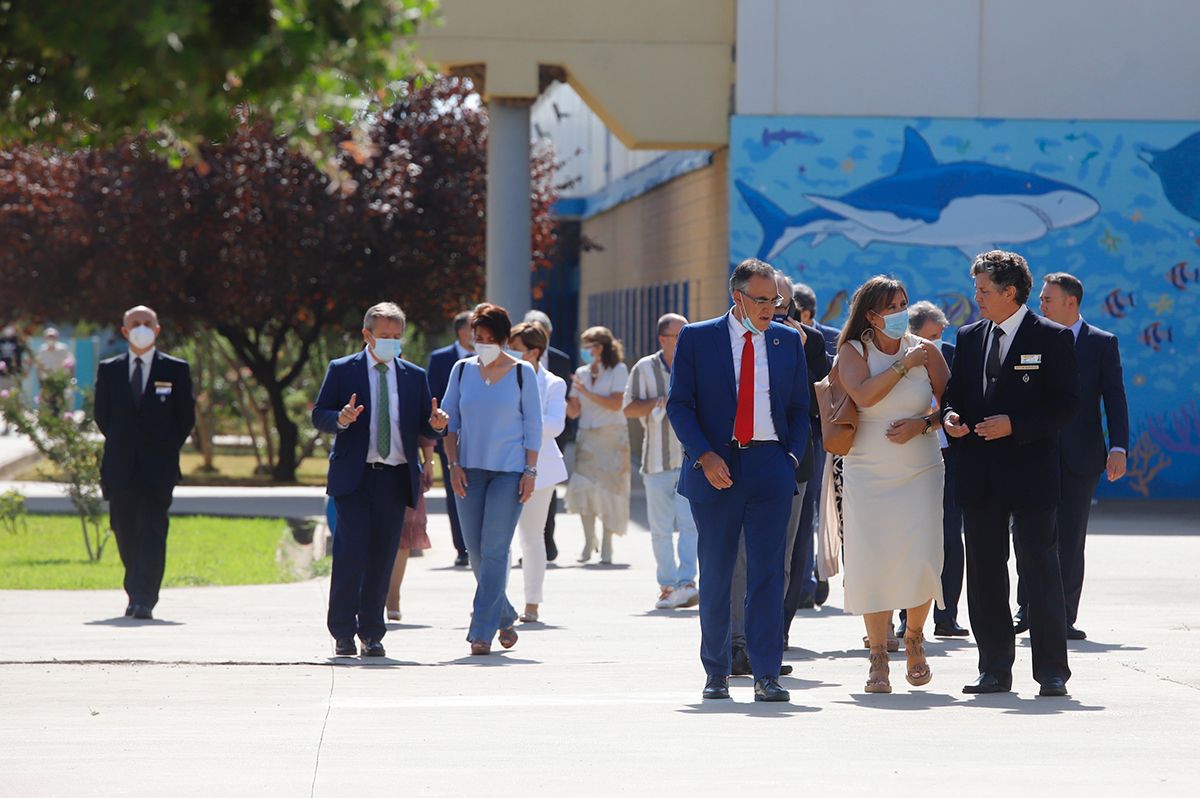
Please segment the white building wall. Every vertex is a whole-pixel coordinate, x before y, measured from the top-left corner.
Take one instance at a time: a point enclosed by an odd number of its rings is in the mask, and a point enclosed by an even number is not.
[[[1200,18],[1200,1],[1188,0],[905,0],[738,0],[736,112],[740,114],[989,117],[1066,119],[1194,119],[1200,112],[1200,49],[1193,44]]]

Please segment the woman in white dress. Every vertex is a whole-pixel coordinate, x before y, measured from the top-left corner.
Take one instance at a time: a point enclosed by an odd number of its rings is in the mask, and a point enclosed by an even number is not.
[[[843,512],[845,609],[863,615],[871,651],[866,692],[891,692],[886,644],[891,613],[896,608],[906,608],[908,621],[904,638],[907,661],[907,679],[914,687],[928,683],[933,677],[924,653],[923,627],[933,600],[941,605],[943,464],[932,411],[948,382],[949,370],[938,347],[908,332],[908,294],[899,280],[877,275],[861,286],[852,299],[849,318],[840,336],[837,357],[842,385],[858,406],[858,422],[853,445],[843,462]]]
[[[585,540],[579,563],[587,563],[597,548],[595,523],[598,516],[603,528],[600,552],[601,564],[612,564],[613,537],[625,535],[629,516],[631,459],[628,422],[622,411],[628,370],[624,362],[623,346],[607,327],[591,327],[582,333],[580,351],[584,364],[574,373],[572,394],[567,403],[567,417],[579,419],[574,468],[568,483],[565,501],[567,511],[581,516]]]
[[[541,401],[543,430],[542,445],[538,460],[538,472],[533,493],[522,509],[518,524],[525,597],[525,608],[520,619],[527,624],[539,621],[539,606],[543,600],[543,586],[547,563],[544,530],[551,500],[556,485],[567,480],[568,476],[562,454],[554,440],[564,430],[566,415],[566,383],[542,365],[541,359],[550,344],[547,332],[539,323],[522,323],[513,327],[509,341],[510,354],[531,364],[536,372]]]

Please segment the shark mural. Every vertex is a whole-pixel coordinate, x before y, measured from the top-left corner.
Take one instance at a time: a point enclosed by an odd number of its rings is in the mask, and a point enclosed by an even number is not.
[[[912,127],[905,128],[904,147],[896,173],[835,197],[804,193],[803,198],[817,207],[792,216],[741,180],[734,183],[763,228],[764,238],[756,256],[770,261],[800,238],[811,236],[814,247],[831,235],[840,235],[862,247],[877,243],[956,248],[972,259],[977,253],[995,248],[997,243],[1018,244],[1037,240],[1052,231],[1084,222],[1098,214],[1101,205],[1085,191],[1035,174],[973,161],[938,163],[925,139]]]
[[[1119,336],[1132,426],[1129,479],[1099,487],[1102,497],[1161,498],[1200,496],[1200,327],[1200,124],[1193,122],[1068,121],[776,116],[735,116],[731,124],[729,170],[729,262],[756,255],[815,289],[825,323],[841,325],[854,289],[873,274],[888,273],[904,281],[912,300],[928,299],[942,307],[951,323],[943,337],[953,342],[957,327],[979,318],[966,260],[994,246],[1021,251],[1034,269],[1033,309],[1043,274],[1066,270],[1084,281],[1084,319]]]

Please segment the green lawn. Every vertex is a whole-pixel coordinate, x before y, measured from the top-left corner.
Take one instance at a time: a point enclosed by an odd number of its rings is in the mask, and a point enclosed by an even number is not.
[[[275,561],[277,548],[284,535],[291,536],[283,519],[230,519],[202,516],[172,517],[167,545],[164,587],[212,585],[266,584],[290,581],[294,578]],[[110,536],[100,563],[89,562],[77,519],[73,516],[31,515],[27,517],[27,529],[14,534],[0,531],[0,589],[105,589],[122,587],[123,571],[115,540]]]

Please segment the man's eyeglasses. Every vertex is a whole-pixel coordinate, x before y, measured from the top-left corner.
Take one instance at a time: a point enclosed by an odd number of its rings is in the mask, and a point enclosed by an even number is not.
[[[764,297],[755,297],[739,289],[739,293],[759,306],[770,305],[776,308],[781,308],[786,306],[789,302],[781,295],[777,294],[774,298]]]

